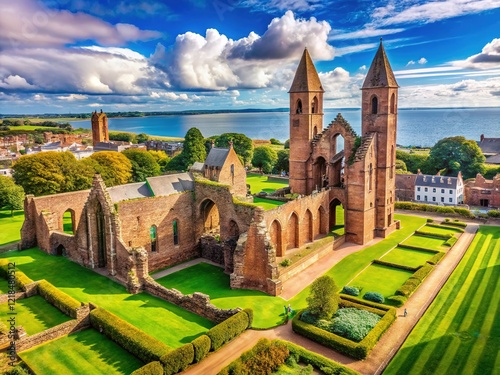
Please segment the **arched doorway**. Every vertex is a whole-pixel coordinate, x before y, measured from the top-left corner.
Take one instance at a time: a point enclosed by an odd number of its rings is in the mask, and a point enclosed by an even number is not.
[[[287,249],[298,248],[299,246],[299,223],[297,213],[293,212],[290,217],[288,221],[288,236]]]
[[[319,225],[318,232],[319,235],[326,235],[328,232],[328,217],[325,209],[321,206],[320,206],[318,210]]]
[[[239,237],[240,231],[239,233],[239,228],[237,224],[234,220],[230,220],[229,222],[228,233],[228,238],[231,239],[237,240]]]
[[[220,220],[219,211],[215,203],[211,199],[207,199],[202,202],[200,207],[200,211],[203,222],[203,232],[209,234],[216,235],[220,234]]]
[[[74,210],[70,209],[67,209],[64,213],[62,219],[62,228],[64,233],[71,234],[73,235],[75,230],[75,214]]]
[[[270,234],[271,242],[273,246],[276,250],[276,256],[281,258],[284,254],[282,244],[282,234],[281,225],[278,220],[274,220],[271,224],[270,229]]]
[[[104,214],[101,204],[97,202],[96,212],[95,215],[97,231],[97,244],[98,264],[98,268],[102,268],[106,267],[107,262],[106,251],[106,230]]]
[[[330,186],[344,188],[344,166],[345,152],[344,147],[345,141],[343,137],[340,133],[336,133],[331,139],[331,150],[330,150],[332,157],[329,162],[330,166],[329,181]]]
[[[327,173],[327,167],[326,160],[321,156],[317,158],[313,164],[313,175],[314,181],[313,190],[320,190],[324,187],[326,187],[329,185]]]
[[[307,209],[304,217],[303,228],[305,229],[306,239],[305,237],[305,242],[312,242],[314,238],[314,234],[313,221],[312,213]]]
[[[61,244],[60,244],[56,247],[55,251],[55,255],[58,256],[66,256],[66,251],[65,247]]]
[[[329,230],[334,232],[338,235],[344,235],[344,228],[345,216],[344,209],[341,202],[337,199],[333,199],[330,203],[329,210]]]

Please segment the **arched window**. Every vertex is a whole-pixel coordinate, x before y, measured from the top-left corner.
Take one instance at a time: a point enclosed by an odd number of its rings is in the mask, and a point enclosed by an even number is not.
[[[151,247],[151,251],[153,252],[157,252],[157,227],[156,225],[152,225],[150,229]]]
[[[176,220],[174,220],[172,224],[173,236],[173,241],[174,245],[178,245],[179,243],[178,226],[178,221]]]
[[[395,93],[393,93],[390,100],[390,113],[393,114],[395,113],[395,105],[396,107],[395,98]]]
[[[318,100],[316,96],[315,96],[312,101],[311,106],[311,113],[318,113]]]
[[[374,95],[371,101],[372,110],[372,114],[377,114],[378,112],[378,98],[375,96]]]
[[[299,98],[297,101],[296,108],[296,114],[302,114],[302,102]]]

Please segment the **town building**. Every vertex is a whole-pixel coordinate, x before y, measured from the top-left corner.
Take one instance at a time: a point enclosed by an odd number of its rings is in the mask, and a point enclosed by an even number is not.
[[[415,191],[414,200],[417,202],[444,205],[456,205],[464,203],[464,183],[461,173],[459,172],[458,176],[454,177],[434,175],[417,174],[415,181]]]
[[[478,144],[483,154],[486,158],[486,163],[491,164],[500,164],[500,138],[486,138],[482,133]]]
[[[500,174],[498,174],[491,180],[485,179],[481,174],[477,174],[476,178],[472,179],[468,179],[465,183],[464,193],[465,195],[465,203],[471,206],[476,206],[488,208],[500,208]]]

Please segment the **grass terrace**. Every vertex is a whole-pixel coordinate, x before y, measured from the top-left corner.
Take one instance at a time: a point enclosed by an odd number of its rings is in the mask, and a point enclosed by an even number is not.
[[[15,307],[15,313],[16,323],[18,326],[22,326],[29,335],[35,334],[70,320],[72,320],[55,307],[48,303],[43,297],[37,295],[24,299],[16,300]],[[9,311],[7,303],[0,305],[0,316],[2,321],[8,326],[8,319],[13,316],[8,314]]]
[[[403,245],[414,246],[422,248],[425,248],[438,251],[443,251],[447,249],[447,248],[443,246],[446,241],[445,239],[431,237],[419,235],[414,235],[402,242]]]
[[[0,254],[0,257],[5,258],[15,262],[17,267],[33,280],[45,279],[61,290],[79,301],[86,302],[91,302],[113,313],[161,341],[174,348],[178,347],[205,332],[215,324],[210,321],[163,300],[145,293],[130,295],[123,286],[109,279],[79,265],[63,257],[51,256],[37,249],[31,249],[20,252],[16,251]]]
[[[430,252],[411,249],[399,247],[396,247],[382,257],[380,260],[388,262],[405,266],[413,267],[417,267],[422,265],[426,263],[426,261],[433,257],[434,253]]]
[[[0,246],[6,245],[20,241],[20,232],[22,225],[24,221],[24,211],[22,210],[14,211],[12,216],[10,210],[0,210]]]
[[[143,365],[141,361],[132,355],[115,343],[91,328],[61,338],[33,348],[20,353],[19,355],[24,362],[38,375],[69,374],[67,375],[87,374],[85,375],[100,374],[114,375],[123,374],[129,374]]]
[[[275,190],[289,186],[288,180],[284,179],[279,179],[270,177],[266,175],[255,174],[249,173],[247,176],[246,182],[250,185],[250,189],[252,194],[256,194],[262,191],[269,193],[273,193]]]
[[[443,234],[448,235],[446,234],[451,234],[462,233],[464,229],[458,228],[454,228],[450,226],[445,226],[439,227],[427,225],[421,229],[424,231],[430,233]]]
[[[402,374],[418,375],[423,374],[498,374],[500,360],[499,352],[500,344],[500,318],[498,320],[500,275],[500,227],[481,226],[463,258],[425,314],[419,321],[383,374],[385,375]]]
[[[286,203],[286,202],[279,201],[268,199],[258,197],[254,197],[253,203],[258,206],[262,207],[265,210],[271,210]]]

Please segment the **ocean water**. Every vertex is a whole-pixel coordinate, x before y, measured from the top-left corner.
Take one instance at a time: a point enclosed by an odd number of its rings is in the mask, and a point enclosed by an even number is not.
[[[191,127],[197,127],[202,133],[204,137],[230,132],[242,133],[253,139],[267,139],[274,138],[284,141],[289,138],[289,112],[260,112],[258,113],[233,113],[189,115],[154,116],[137,118],[109,118],[109,129],[115,131],[123,131],[162,136],[183,137]],[[432,146],[442,138],[454,136],[463,136],[470,139],[479,141],[480,136],[500,138],[500,108],[471,108],[469,109],[400,109],[398,115],[398,123],[397,144],[405,146]],[[361,112],[357,109],[338,110],[332,109],[325,109],[324,128],[336,117],[339,111],[359,135],[361,127]],[[90,120],[70,122],[75,127],[90,128]]]

